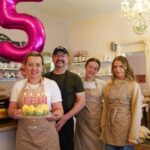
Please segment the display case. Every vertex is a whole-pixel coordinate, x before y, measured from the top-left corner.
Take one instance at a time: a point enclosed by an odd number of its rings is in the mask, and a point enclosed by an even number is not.
[[[15,81],[18,79],[16,78],[21,78],[21,74],[19,72],[20,66],[21,68],[21,63],[12,62],[8,63],[4,63],[0,62],[0,81]]]
[[[11,91],[12,87],[16,81],[17,80],[21,79],[23,78],[20,72],[21,63],[11,62],[0,62],[0,84],[5,90],[5,95],[10,96]]]
[[[17,80],[19,68],[0,68],[0,81],[16,81]]]

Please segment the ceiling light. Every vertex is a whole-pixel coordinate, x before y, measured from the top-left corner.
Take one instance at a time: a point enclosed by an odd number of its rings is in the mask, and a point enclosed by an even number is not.
[[[150,25],[150,0],[135,0],[135,1],[132,7],[131,6],[130,2],[132,1],[129,2],[129,0],[123,0],[121,6],[122,15],[125,19],[125,21],[129,24],[130,24],[135,27],[138,27],[138,29],[143,30],[145,30],[147,27],[149,23]]]

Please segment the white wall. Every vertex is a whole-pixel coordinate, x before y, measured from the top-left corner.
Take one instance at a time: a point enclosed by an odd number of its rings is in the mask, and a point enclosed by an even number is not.
[[[125,24],[123,18],[120,17],[120,12],[114,12],[116,13],[102,15],[93,19],[86,20],[75,23],[70,26],[69,37],[69,41],[70,47],[72,51],[79,50],[87,50],[89,54],[89,56],[94,56],[99,58],[105,53],[113,54],[111,53],[113,53],[110,49],[110,44],[112,41],[116,42],[120,44],[125,43],[134,42],[147,39],[149,38],[149,31],[145,34],[141,35],[137,35],[133,30],[133,28],[129,25]],[[132,46],[128,47],[128,45],[121,45],[121,48],[124,52],[124,50],[133,51],[143,50],[144,48],[139,46],[139,45],[135,48]]]

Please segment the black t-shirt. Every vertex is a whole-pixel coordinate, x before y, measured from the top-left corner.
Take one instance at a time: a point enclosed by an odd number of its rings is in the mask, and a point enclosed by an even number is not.
[[[74,94],[79,93],[84,91],[83,84],[81,79],[78,75],[67,70],[64,74],[55,74],[52,72],[47,73],[43,75],[44,77],[54,80],[58,85],[60,89],[62,96],[63,101],[62,102],[64,110],[65,113],[69,111],[73,107],[75,102],[76,96],[76,95]]]

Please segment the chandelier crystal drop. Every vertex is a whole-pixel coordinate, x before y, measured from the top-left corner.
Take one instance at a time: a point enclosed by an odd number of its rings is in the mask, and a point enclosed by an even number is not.
[[[135,0],[135,2],[131,8],[131,0],[123,0],[121,6],[122,15],[125,19],[128,24],[130,24],[135,27],[135,26],[138,27],[144,28],[148,26],[149,23],[150,25],[150,0]]]

